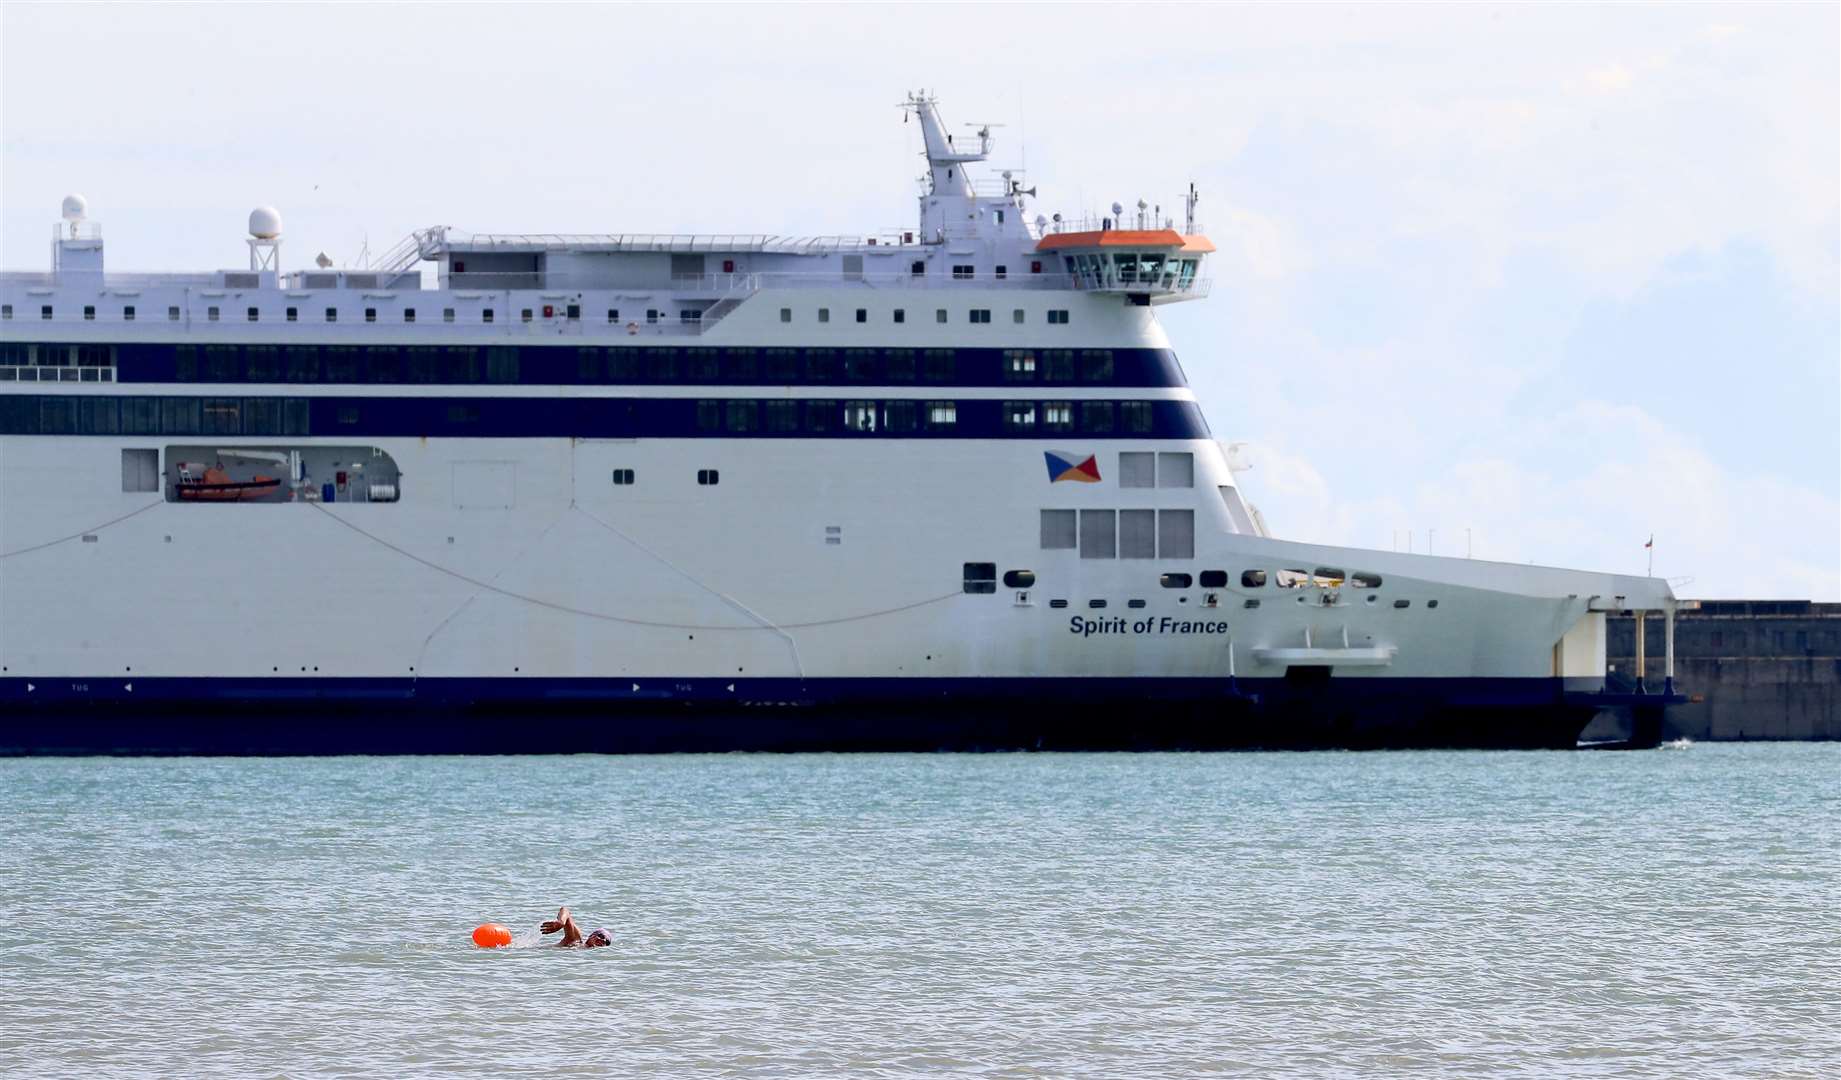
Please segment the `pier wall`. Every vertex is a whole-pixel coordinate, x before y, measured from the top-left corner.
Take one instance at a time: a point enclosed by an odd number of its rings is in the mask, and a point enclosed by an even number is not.
[[[1685,737],[1698,740],[1841,739],[1841,604],[1804,601],[1721,601],[1702,601],[1700,609],[1679,614],[1676,623],[1676,687],[1701,701],[1669,710],[1663,738]],[[1627,615],[1607,619],[1607,658],[1620,685],[1634,680],[1635,620]],[[1653,617],[1646,620],[1646,686],[1660,689],[1664,675],[1664,619]],[[1604,726],[1596,721],[1587,735]]]

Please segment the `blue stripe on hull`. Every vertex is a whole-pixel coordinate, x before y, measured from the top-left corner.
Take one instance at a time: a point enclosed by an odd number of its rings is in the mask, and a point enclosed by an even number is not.
[[[1568,749],[1597,709],[1567,697],[1559,679],[1333,679],[1306,684],[1283,680],[1241,680],[1235,693],[1223,679],[1067,679],[1043,678],[757,680],[682,679],[94,679],[0,679],[0,754],[255,754],[644,752],[711,751],[1503,747]]]

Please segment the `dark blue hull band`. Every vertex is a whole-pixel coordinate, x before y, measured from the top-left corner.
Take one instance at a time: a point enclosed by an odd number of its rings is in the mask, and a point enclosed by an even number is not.
[[[1554,679],[1407,679],[1241,680],[1231,688],[1226,679],[818,679],[814,680],[626,679],[50,679],[0,678],[0,754],[246,754],[664,752],[705,751],[1329,748],[1570,748],[1598,707],[1577,681]]]

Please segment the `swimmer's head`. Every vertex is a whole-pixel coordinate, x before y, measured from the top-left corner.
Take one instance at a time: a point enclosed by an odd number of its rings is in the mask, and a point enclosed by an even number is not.
[[[604,947],[612,945],[611,934],[605,928],[598,928],[585,937],[582,948]]]

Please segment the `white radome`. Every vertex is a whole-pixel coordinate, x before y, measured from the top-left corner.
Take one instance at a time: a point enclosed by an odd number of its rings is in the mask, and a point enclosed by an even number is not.
[[[251,211],[248,222],[248,232],[257,239],[272,239],[280,236],[282,231],[282,217],[274,207],[262,206]]]
[[[85,217],[87,210],[87,200],[81,194],[71,194],[63,198],[61,211],[63,219],[70,222],[82,221]]]

